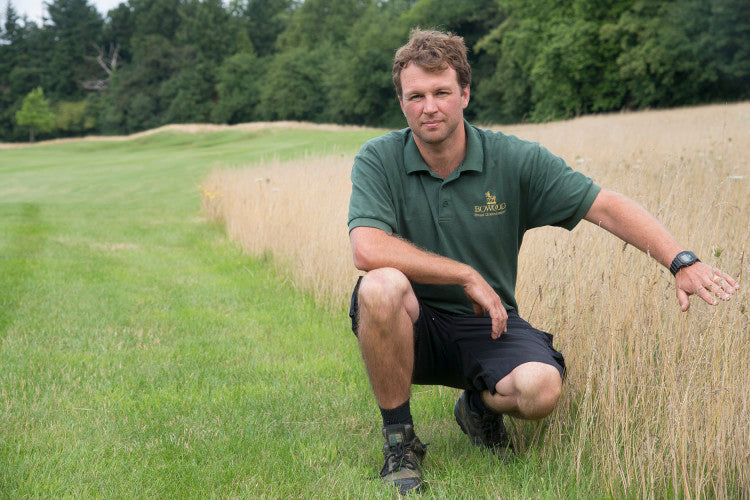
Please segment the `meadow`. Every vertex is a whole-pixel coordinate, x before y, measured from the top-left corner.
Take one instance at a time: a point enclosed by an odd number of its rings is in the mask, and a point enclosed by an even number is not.
[[[747,498],[750,494],[750,328],[747,290],[743,288],[733,301],[714,308],[694,298],[687,314],[679,310],[670,273],[645,255],[590,224],[583,223],[571,233],[550,227],[529,232],[522,248],[517,295],[523,316],[540,328],[555,333],[558,347],[567,355],[569,373],[562,401],[555,413],[541,423],[514,422],[513,438],[523,457],[533,456],[556,472],[547,474],[579,485],[591,484],[596,496]],[[506,127],[502,130],[541,143],[601,185],[624,193],[656,215],[676,237],[708,262],[742,279],[750,268],[750,108],[749,104],[587,117],[560,123]],[[225,224],[228,235],[253,255],[273,255],[279,270],[299,289],[311,293],[317,302],[334,311],[343,303],[358,273],[352,268],[345,230],[351,157],[344,154],[215,171],[203,183],[203,210],[212,219]],[[449,410],[458,391],[418,387],[416,404],[438,405],[441,414],[418,419],[417,430],[427,440],[454,441],[455,428]],[[564,480],[551,496],[574,495]],[[506,488],[485,486],[487,495],[507,496]],[[430,454],[433,461],[450,459],[440,450]]]
[[[0,150],[0,497],[89,497],[392,498],[396,494],[375,479],[381,463],[379,417],[346,316],[347,300],[354,278],[345,227],[350,162],[361,143],[383,131],[284,124],[227,128],[174,128],[128,138],[66,141]],[[714,308],[694,301],[689,313],[679,313],[668,271],[594,227],[584,223],[572,232],[544,229],[529,232],[522,251],[517,295],[523,316],[553,334],[570,367],[563,400],[553,415],[538,423],[516,422],[510,427],[520,455],[505,466],[471,445],[453,422],[452,409],[458,390],[415,386],[412,405],[419,435],[428,443],[426,497],[455,498],[750,497],[750,323],[746,285],[732,301]],[[750,104],[592,117],[559,123],[506,127],[504,131],[541,142],[603,185],[623,192],[655,213],[676,236],[704,259],[743,280],[750,269]]]

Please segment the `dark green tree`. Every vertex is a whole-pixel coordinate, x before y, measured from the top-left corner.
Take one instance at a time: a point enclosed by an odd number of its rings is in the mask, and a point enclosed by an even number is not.
[[[132,8],[132,12],[135,19],[134,23],[135,29],[133,36],[137,39],[150,35],[157,35],[162,37],[167,40],[174,40],[180,23],[180,17],[179,12],[180,0],[129,0],[128,5]],[[136,40],[131,40],[132,43],[136,43]]]
[[[96,48],[102,45],[103,19],[94,6],[83,0],[54,0],[48,7],[50,25],[45,28],[52,40],[47,69],[49,82],[46,87],[52,99],[78,99],[84,96],[82,82],[100,76],[101,69],[96,63],[86,59],[85,56],[95,54]]]
[[[13,129],[13,122],[12,118],[16,110],[9,112],[14,102],[14,96],[11,95],[9,85],[9,77],[11,72],[17,64],[17,55],[18,45],[14,46],[14,42],[18,37],[17,33],[20,29],[18,22],[18,16],[10,1],[9,1],[5,10],[2,24],[0,24],[0,139],[10,137]]]
[[[276,43],[277,39],[287,26],[295,4],[294,0],[247,0],[236,5],[235,9],[237,16],[243,20],[246,31],[257,55],[263,57],[273,54],[276,50]]]
[[[209,121],[215,98],[215,64],[202,60],[189,51],[180,50],[180,69],[167,81],[161,85],[159,95],[160,101],[166,106],[164,120],[168,123],[197,123]]]
[[[341,47],[326,76],[329,99],[328,111],[331,119],[337,122],[384,126],[401,127],[406,124],[399,107],[392,81],[392,62],[395,51],[408,37],[408,26],[400,17],[409,9],[406,1],[390,1],[378,5],[372,3],[367,10],[353,25],[347,41]]]
[[[511,15],[476,44],[475,50],[486,53],[496,61],[494,72],[488,77],[476,82],[474,94],[479,96],[484,105],[478,112],[478,118],[483,121],[504,123],[521,121],[526,119],[532,108],[531,94],[532,86],[530,75],[543,34],[540,24],[529,19],[521,19]],[[504,15],[510,15],[505,10]]]
[[[100,114],[98,120],[104,133],[130,133],[166,124],[166,111],[171,103],[164,100],[162,86],[176,75],[179,70],[180,60],[184,55],[167,39],[159,35],[141,35],[133,37],[133,59],[131,63],[120,68],[112,80],[106,95],[96,104]]]
[[[197,60],[218,62],[217,66],[226,58],[233,53],[239,27],[237,22],[222,5],[221,0],[187,0],[179,6],[180,23],[176,31],[175,41],[177,45],[191,47]]]
[[[274,120],[324,121],[327,119],[326,111],[328,102],[327,97],[327,90],[324,84],[325,67],[332,49],[331,45],[325,45],[312,50],[304,47],[299,47],[277,54],[270,62],[260,90],[260,102],[258,106],[258,114],[261,119]]]
[[[620,77],[627,87],[627,102],[630,107],[641,108],[650,106],[661,107],[680,105],[698,102],[701,95],[711,87],[716,78],[710,59],[710,55],[698,49],[704,44],[701,39],[707,30],[709,4],[702,2],[685,2],[646,0],[637,0],[619,19],[617,23],[604,29],[607,40],[615,40],[622,49],[617,59]]]
[[[125,3],[120,3],[116,8],[112,9],[107,13],[107,17],[103,31],[103,42],[118,49],[119,64],[126,64],[130,62],[133,56],[131,42],[136,29],[136,17],[133,8]]]
[[[376,0],[305,0],[299,7],[294,10],[288,23],[278,38],[279,47],[285,51],[298,47],[305,47],[313,49],[325,43],[329,43],[334,47],[339,47],[345,43],[354,22],[362,17],[369,7]]]
[[[264,62],[251,52],[240,52],[226,59],[219,69],[217,89],[218,101],[211,113],[211,120],[218,123],[228,123],[232,124],[253,121],[257,115],[256,109],[260,101],[261,80],[257,77],[265,73]]]
[[[712,0],[708,28],[708,40],[704,39],[702,50],[709,51],[712,55],[711,59],[716,66],[717,78],[717,84],[714,93],[716,99],[745,99],[750,98],[750,2],[743,0]]]

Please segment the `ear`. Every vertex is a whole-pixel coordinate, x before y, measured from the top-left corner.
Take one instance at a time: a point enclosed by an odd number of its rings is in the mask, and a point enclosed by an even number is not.
[[[466,109],[469,103],[470,99],[470,87],[468,84],[462,91],[462,109]]]

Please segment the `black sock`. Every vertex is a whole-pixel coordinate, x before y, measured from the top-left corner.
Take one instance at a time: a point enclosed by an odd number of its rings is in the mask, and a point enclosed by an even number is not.
[[[469,405],[472,410],[478,413],[486,413],[490,411],[486,406],[483,401],[481,397],[481,392],[477,391],[469,391]]]
[[[413,426],[413,421],[410,409],[410,401],[408,398],[405,403],[393,409],[386,409],[380,408],[384,428],[386,426],[397,424],[408,424]]]

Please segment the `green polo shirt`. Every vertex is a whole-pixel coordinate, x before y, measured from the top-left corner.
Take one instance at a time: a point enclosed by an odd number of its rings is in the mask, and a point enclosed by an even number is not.
[[[537,144],[501,133],[479,129],[466,122],[467,150],[463,163],[444,180],[431,171],[420,155],[410,129],[395,131],[369,141],[363,146],[355,158],[351,175],[352,187],[349,210],[349,230],[359,226],[375,227],[399,236],[427,250],[470,265],[479,272],[496,291],[508,309],[518,309],[515,296],[518,256],[525,231],[536,227],[551,225],[571,229],[584,217],[600,190],[591,179],[573,170],[561,159]],[[448,312],[472,314],[473,310],[461,287],[413,283],[414,292],[427,304]]]

